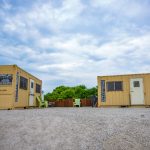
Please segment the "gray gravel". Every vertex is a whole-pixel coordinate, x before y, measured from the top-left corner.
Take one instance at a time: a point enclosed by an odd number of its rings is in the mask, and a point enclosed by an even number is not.
[[[16,110],[0,110],[0,150],[88,150],[129,150],[150,150],[150,108],[49,108],[45,109],[38,109]]]

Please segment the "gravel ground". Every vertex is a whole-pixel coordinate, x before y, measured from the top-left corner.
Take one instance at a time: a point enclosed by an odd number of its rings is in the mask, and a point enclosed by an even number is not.
[[[150,108],[49,108],[45,109],[37,109],[15,110],[0,110],[0,150],[88,150],[86,149],[93,150],[150,150]]]

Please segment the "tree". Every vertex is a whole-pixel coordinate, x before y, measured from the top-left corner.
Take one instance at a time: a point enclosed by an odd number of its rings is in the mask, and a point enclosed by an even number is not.
[[[72,89],[68,89],[64,91],[61,93],[62,100],[63,99],[74,98],[75,94],[74,90]]]
[[[98,91],[97,87],[95,87],[88,89],[87,93],[88,92],[87,96],[90,97],[93,95],[97,95]]]
[[[48,94],[44,95],[44,99],[48,101],[54,101],[58,99],[59,98],[59,94],[54,92],[50,93],[46,93]]]
[[[87,89],[85,85],[80,85],[73,87],[62,86],[64,85],[57,87],[50,93],[48,93],[44,96],[45,100],[52,101],[63,99],[74,98],[89,98],[93,95],[97,95],[97,87],[95,87]]]
[[[59,94],[62,94],[60,93],[66,90],[70,88],[65,86],[62,85],[62,86],[57,87],[52,91]]]

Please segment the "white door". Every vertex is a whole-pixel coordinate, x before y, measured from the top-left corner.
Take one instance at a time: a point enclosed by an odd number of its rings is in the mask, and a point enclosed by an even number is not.
[[[131,105],[143,105],[144,103],[144,96],[143,83],[143,79],[141,78],[136,78],[134,79],[130,79],[130,89],[131,101]]]
[[[29,106],[33,106],[34,104],[34,80],[30,79],[30,88],[29,101]]]

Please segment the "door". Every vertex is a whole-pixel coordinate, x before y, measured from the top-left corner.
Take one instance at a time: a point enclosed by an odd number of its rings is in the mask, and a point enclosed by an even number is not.
[[[29,106],[33,106],[34,104],[34,80],[30,79],[30,88],[29,101]]]
[[[130,79],[130,89],[131,101],[131,105],[143,105],[144,103],[144,96],[143,83],[143,79],[141,78],[136,78],[134,79]]]

